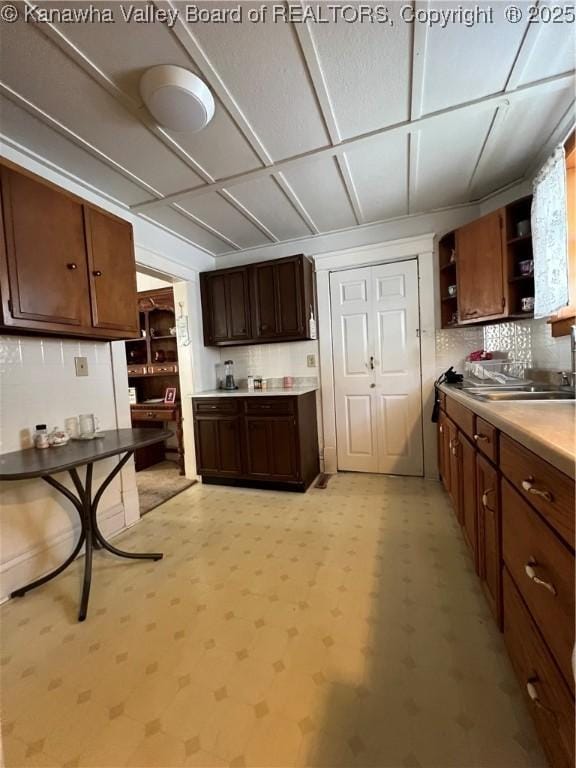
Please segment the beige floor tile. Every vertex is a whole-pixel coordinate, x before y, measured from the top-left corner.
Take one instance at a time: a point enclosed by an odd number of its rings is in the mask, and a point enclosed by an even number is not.
[[[127,765],[256,768],[315,766],[361,768],[540,768],[545,762],[508,659],[476,579],[459,528],[438,482],[342,473],[332,478],[327,489],[301,495],[197,485],[150,513],[137,527],[120,537],[126,549],[164,549],[165,559],[158,563],[125,562],[97,553],[88,621],[78,625],[76,615],[82,560],[45,588],[0,607],[2,626],[0,664],[6,768],[33,766],[116,768]]]

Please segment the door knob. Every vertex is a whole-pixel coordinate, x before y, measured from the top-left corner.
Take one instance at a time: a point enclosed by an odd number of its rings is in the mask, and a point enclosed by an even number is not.
[[[369,364],[370,370],[374,370],[374,356],[370,356],[370,360]]]

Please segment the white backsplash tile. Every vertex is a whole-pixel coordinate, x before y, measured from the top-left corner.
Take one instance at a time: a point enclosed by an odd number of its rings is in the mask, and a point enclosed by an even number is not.
[[[318,365],[318,341],[302,341],[232,347],[221,350],[220,355],[221,363],[229,359],[234,360],[234,373],[236,380],[246,379],[247,375],[261,376],[265,378],[277,378],[286,376],[299,377],[315,377],[319,376]],[[307,364],[307,357],[310,353],[314,355],[316,365],[311,369]]]
[[[440,330],[436,331],[436,375],[438,376],[452,365],[459,372],[463,372],[465,359],[470,352],[481,349],[483,345],[482,329],[477,327]]]
[[[557,370],[568,370],[570,366],[570,337],[552,338],[550,325],[544,319],[537,320],[522,320],[485,326],[483,330],[484,334],[484,348],[489,351],[500,351],[507,352],[509,358],[540,368],[549,368]]]

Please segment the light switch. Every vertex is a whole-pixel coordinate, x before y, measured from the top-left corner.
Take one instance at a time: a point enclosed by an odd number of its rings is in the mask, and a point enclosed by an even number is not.
[[[76,376],[80,377],[83,376],[88,376],[88,363],[86,357],[74,357],[75,364]]]
[[[315,368],[316,366],[316,359],[315,354],[308,354],[307,357],[307,367],[311,368]]]

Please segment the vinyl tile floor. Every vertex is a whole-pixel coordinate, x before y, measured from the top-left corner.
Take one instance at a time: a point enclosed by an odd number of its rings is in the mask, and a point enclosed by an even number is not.
[[[97,551],[88,620],[76,623],[82,560],[49,585],[0,608],[3,740],[7,768],[26,766],[157,766],[248,767],[339,766],[409,768],[509,768],[546,765],[499,633],[487,607],[458,526],[440,484],[430,481],[343,473],[332,478],[326,490],[311,490],[305,495],[195,485],[147,515],[138,526],[115,539],[124,549],[165,551],[162,562],[122,561]]]

